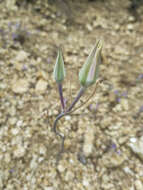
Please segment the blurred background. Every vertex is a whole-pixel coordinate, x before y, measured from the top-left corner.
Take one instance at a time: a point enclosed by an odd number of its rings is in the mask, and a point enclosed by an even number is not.
[[[67,190],[71,189],[76,190],[83,190],[87,189],[94,190],[143,190],[143,170],[142,166],[143,158],[143,63],[143,0],[0,0],[0,146],[0,189],[5,190],[11,190],[15,189],[20,190]],[[59,165],[56,165],[56,156],[59,150],[61,141],[55,135],[52,130],[53,123],[57,115],[61,112],[61,108],[56,84],[53,78],[53,68],[56,60],[58,47],[62,48],[66,71],[66,77],[64,81],[63,89],[67,107],[76,95],[80,87],[78,80],[78,74],[90,51],[98,39],[103,40],[102,63],[100,67],[100,77],[103,81],[97,90],[93,98],[83,107],[71,115],[64,118],[58,123],[58,129],[66,135],[65,150],[60,161]],[[84,97],[80,100],[79,105],[94,91],[94,86],[86,90],[87,91]]]

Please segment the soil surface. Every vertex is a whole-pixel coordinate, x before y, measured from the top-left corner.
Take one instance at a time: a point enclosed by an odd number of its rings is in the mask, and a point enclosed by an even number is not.
[[[0,189],[5,190],[102,190],[143,190],[143,60],[143,10],[142,1],[117,0],[75,1],[58,0],[50,1],[44,0],[30,1],[6,0],[0,2]],[[66,104],[68,107],[76,95],[80,87],[78,79],[78,73],[85,61],[90,51],[98,39],[102,39],[104,43],[102,54],[102,63],[100,67],[100,77],[102,81],[98,87],[95,94],[88,103],[70,115],[67,115],[58,122],[58,130],[66,136],[64,150],[58,163],[56,162],[58,153],[61,145],[61,139],[54,134],[53,129],[53,124],[56,117],[61,111],[60,102],[56,84],[53,78],[53,68],[56,61],[58,46],[62,47],[66,70],[66,77],[63,84],[64,96],[66,100]],[[94,90],[94,85],[87,90],[85,97],[82,97],[77,106],[84,102]]]

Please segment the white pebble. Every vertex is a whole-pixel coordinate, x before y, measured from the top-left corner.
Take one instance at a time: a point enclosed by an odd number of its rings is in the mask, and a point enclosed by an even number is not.
[[[87,187],[89,186],[89,182],[87,180],[83,180],[83,184],[86,188]]]
[[[39,157],[38,161],[39,163],[43,161],[44,159],[44,157]]]
[[[54,190],[54,188],[49,186],[50,187],[44,187],[44,190]]]
[[[64,172],[65,171],[65,167],[61,166],[63,165],[58,165],[58,168],[59,172]]]
[[[16,117],[12,117],[9,119],[9,123],[12,125],[13,125],[17,122],[17,118]]]
[[[138,140],[136,138],[132,137],[131,139],[130,137],[130,142],[134,143]]]
[[[135,182],[135,186],[136,190],[143,190],[143,185],[141,181],[140,180],[136,180]]]
[[[133,29],[133,24],[128,24],[127,27],[129,31],[132,31]]]
[[[44,146],[40,146],[39,151],[39,153],[45,155],[46,153],[46,148]]]
[[[71,120],[71,116],[67,115],[66,117],[65,115],[65,120],[67,120],[67,121]]]
[[[23,146],[19,145],[18,145],[16,149],[13,153],[15,158],[19,158],[24,156],[25,152],[25,148]]]
[[[13,135],[17,135],[19,133],[19,129],[17,128],[13,128],[12,127],[11,132]]]
[[[123,169],[125,173],[133,175],[134,174],[132,170],[128,167],[124,167]]]
[[[29,54],[26,52],[22,50],[20,51],[19,51],[15,59],[17,60],[15,61],[24,61],[26,58],[27,60],[27,58]]]
[[[18,126],[16,127],[21,127],[23,123],[23,121],[21,120],[19,120],[16,125]]]
[[[38,163],[37,162],[37,155],[34,155],[32,160],[30,164],[30,168],[33,169],[37,168]]]

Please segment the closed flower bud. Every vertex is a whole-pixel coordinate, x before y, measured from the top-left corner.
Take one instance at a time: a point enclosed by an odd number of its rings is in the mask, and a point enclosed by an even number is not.
[[[63,80],[65,76],[65,74],[64,63],[61,49],[59,49],[58,52],[58,54],[56,62],[54,69],[54,74],[53,72],[54,76],[54,80],[55,79],[57,83],[61,83]]]
[[[96,44],[95,46],[88,57],[85,63],[81,69],[79,73],[79,78],[80,84],[84,87],[88,87],[96,82],[97,79],[99,74],[99,66],[101,62],[101,54],[102,46],[102,42],[99,40]]]

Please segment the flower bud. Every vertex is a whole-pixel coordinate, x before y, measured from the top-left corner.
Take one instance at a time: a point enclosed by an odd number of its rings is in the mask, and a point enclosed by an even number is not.
[[[99,74],[99,66],[101,62],[101,54],[102,46],[102,42],[99,40],[95,45],[95,46],[88,57],[85,63],[81,69],[79,73],[79,78],[80,84],[84,87],[88,87],[96,82],[97,79]]]
[[[53,75],[54,73],[54,79],[55,79],[57,83],[61,83],[63,80],[65,76],[65,74],[64,63],[61,49],[58,50],[58,55],[56,60],[56,64],[55,65]]]

